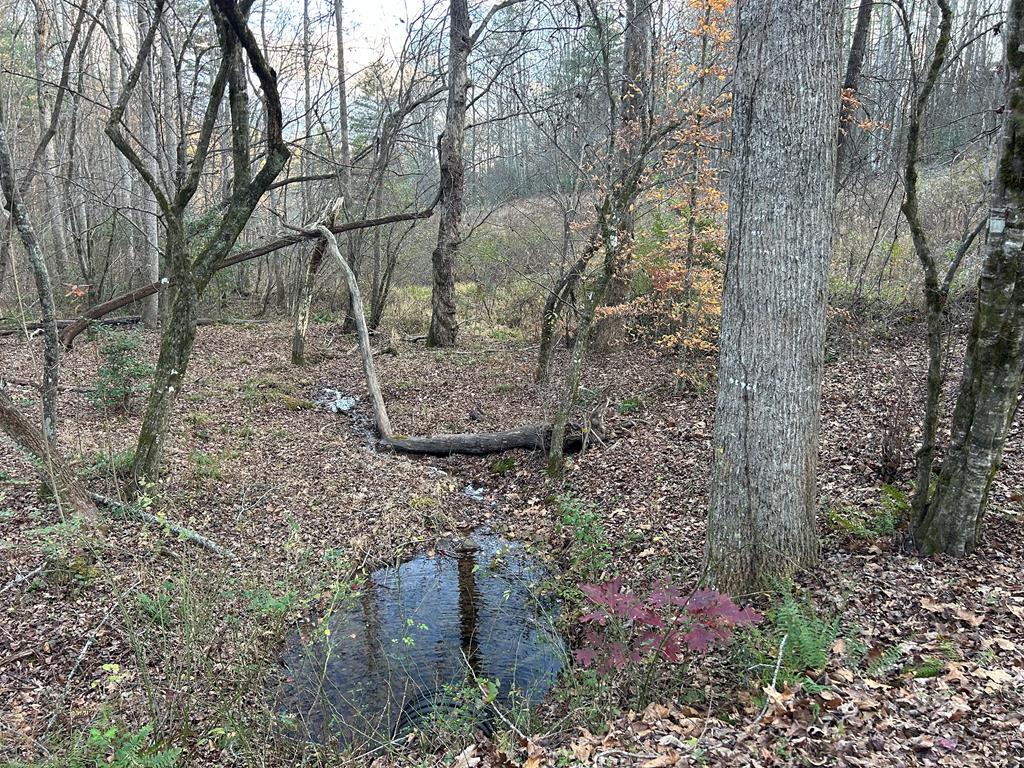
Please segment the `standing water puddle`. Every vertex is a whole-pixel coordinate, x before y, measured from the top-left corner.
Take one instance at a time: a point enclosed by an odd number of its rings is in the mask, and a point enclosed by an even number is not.
[[[314,630],[313,640],[295,634],[287,643],[282,660],[285,682],[281,687],[278,708],[311,741],[356,746],[379,744],[436,718],[478,716],[480,726],[487,727],[495,706],[505,709],[513,702],[532,706],[552,688],[564,661],[565,649],[553,628],[558,609],[552,601],[538,598],[535,587],[548,576],[542,564],[519,545],[489,534],[475,533],[467,540],[441,547],[434,553],[420,555],[400,565],[375,571],[349,610],[339,611]],[[480,682],[498,683],[493,704],[477,709],[482,698]]]

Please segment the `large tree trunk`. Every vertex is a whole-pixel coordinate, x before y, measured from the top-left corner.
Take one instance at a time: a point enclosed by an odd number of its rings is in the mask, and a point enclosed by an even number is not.
[[[770,0],[740,0],[737,5],[739,39],[733,98],[733,171],[731,176],[715,434],[714,470],[708,526],[707,556],[710,582],[720,589],[739,594],[769,584],[815,562],[819,553],[815,527],[816,481],[828,266],[832,251],[834,220],[833,187],[839,100],[841,4],[836,0],[796,0],[784,7]]]
[[[464,138],[467,92],[467,63],[470,44],[470,22],[467,0],[450,0],[450,35],[448,67],[448,94],[445,129],[440,146],[440,179],[441,195],[437,246],[432,255],[432,301],[430,326],[426,342],[428,346],[445,347],[455,345],[457,329],[456,314],[455,265],[459,244],[465,182],[464,173]]]
[[[956,556],[971,552],[977,547],[990,487],[1000,464],[1007,435],[1016,411],[1024,366],[1024,134],[1020,127],[1024,121],[1024,53],[1021,48],[1024,31],[1024,0],[1012,0],[1008,21],[1007,52],[1008,72],[1007,115],[990,222],[986,256],[979,282],[977,305],[968,342],[964,372],[953,417],[950,445],[938,474],[935,492],[916,520],[916,537],[919,548],[926,553],[942,552]]]

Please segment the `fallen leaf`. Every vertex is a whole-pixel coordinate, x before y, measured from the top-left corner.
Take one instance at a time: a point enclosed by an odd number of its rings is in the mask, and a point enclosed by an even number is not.
[[[677,764],[679,759],[678,755],[673,752],[670,752],[656,757],[643,763],[641,768],[665,768],[669,766],[673,766]]]
[[[476,745],[471,745],[457,756],[453,764],[453,768],[473,768],[481,762],[481,758],[474,756],[476,751]]]

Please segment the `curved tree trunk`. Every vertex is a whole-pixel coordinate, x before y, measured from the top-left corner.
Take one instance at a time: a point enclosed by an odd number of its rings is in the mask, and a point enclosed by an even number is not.
[[[816,483],[828,270],[833,241],[835,140],[839,104],[841,3],[837,0],[797,0],[784,6],[769,0],[738,0],[738,58],[734,78],[732,159],[715,433],[714,470],[708,526],[707,556],[710,582],[721,590],[745,594],[817,561],[818,547],[815,527]]]
[[[957,555],[972,552],[978,543],[989,491],[1001,461],[1005,441],[1017,407],[1024,368],[1024,136],[1020,129],[1024,119],[1024,0],[1012,0],[1008,19],[1007,52],[1008,71],[1007,100],[1008,109],[989,227],[989,235],[959,393],[952,420],[950,445],[938,475],[935,492],[918,518],[915,532],[918,545],[923,552]]]
[[[10,147],[3,124],[5,116],[0,108],[0,185],[27,255],[33,275],[40,305],[43,333],[43,374],[42,378],[43,434],[52,444],[56,440],[58,420],[57,404],[58,394],[60,346],[57,330],[53,288],[43,253],[31,221],[24,206],[15,176]]]

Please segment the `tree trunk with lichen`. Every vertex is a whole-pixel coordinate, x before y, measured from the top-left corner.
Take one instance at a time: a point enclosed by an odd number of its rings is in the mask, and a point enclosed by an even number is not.
[[[915,535],[919,549],[926,554],[939,553],[958,555],[973,552],[978,544],[991,485],[1000,465],[1006,438],[1017,408],[1024,369],[1024,47],[1024,0],[1012,0],[1008,19],[1007,50],[1007,110],[984,264],[979,278],[977,303],[968,342],[963,374],[951,427],[951,441],[938,475],[933,494],[915,521]]]
[[[926,106],[942,72],[951,37],[952,12],[947,0],[938,0],[941,16],[939,32],[932,53],[926,77],[915,98],[908,122],[906,160],[904,179],[905,197],[901,209],[909,227],[914,248],[923,272],[923,293],[926,315],[928,362],[925,409],[922,426],[921,444],[916,453],[916,484],[911,504],[913,518],[918,521],[923,514],[930,493],[939,417],[942,385],[942,339],[948,288],[939,277],[939,268],[929,242],[919,209],[918,192],[919,173],[918,162],[921,149],[922,124]]]
[[[827,295],[827,272],[833,244],[835,139],[839,108],[841,4],[836,0],[797,0],[784,7],[769,0],[739,0],[737,63],[734,77],[732,158],[714,448],[714,462],[707,542],[708,579],[717,589],[736,594],[768,586],[817,561],[818,547],[815,525],[817,463]]]
[[[450,31],[448,67],[448,94],[445,130],[440,142],[440,181],[441,193],[437,244],[432,255],[432,283],[431,318],[426,344],[432,347],[449,347],[455,344],[457,331],[456,310],[455,266],[461,236],[460,232],[465,184],[464,153],[464,139],[468,83],[467,64],[470,45],[470,21],[467,0],[450,0]]]
[[[173,408],[182,385],[196,337],[198,299],[200,292],[191,280],[178,284],[161,338],[160,351],[146,409],[140,431],[133,463],[133,475],[138,485],[156,481]]]

